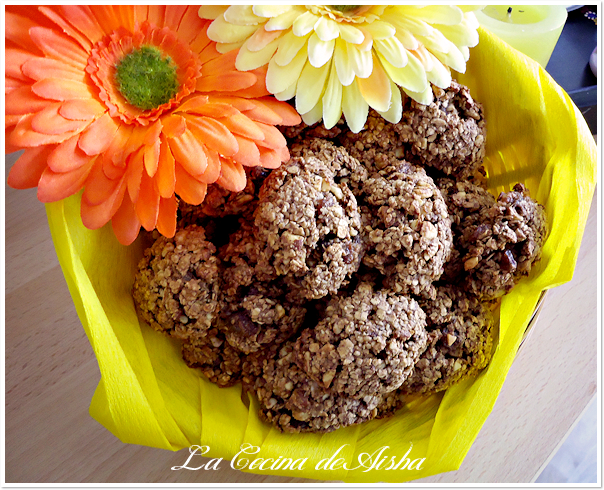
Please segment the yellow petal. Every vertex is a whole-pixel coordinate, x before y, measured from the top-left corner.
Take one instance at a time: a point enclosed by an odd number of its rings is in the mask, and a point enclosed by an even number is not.
[[[407,50],[416,50],[420,46],[419,42],[413,34],[406,30],[397,30],[397,34],[395,36]]]
[[[452,26],[438,25],[436,26],[447,39],[457,46],[466,46],[473,47],[477,45],[479,38],[477,28],[473,28],[468,25],[465,19],[461,24]]]
[[[280,66],[284,66],[290,63],[293,59],[305,45],[311,34],[311,32],[305,36],[301,37],[296,36],[292,31],[288,31],[281,39],[277,52],[274,57],[275,62]]]
[[[294,9],[289,9],[278,16],[271,18],[265,25],[265,29],[268,31],[281,30],[285,30],[290,28],[295,20],[300,14],[300,12]]]
[[[340,31],[338,27],[338,23],[328,18],[324,17],[320,17],[314,26],[314,30],[316,34],[320,40],[326,42],[334,40],[340,35]]]
[[[399,6],[399,11],[404,15],[417,18],[430,24],[459,24],[463,19],[463,13],[461,9],[453,5],[430,5],[417,8],[412,6]]]
[[[344,41],[349,42],[353,44],[362,44],[365,38],[365,35],[362,31],[355,27],[347,24],[342,23],[339,27],[340,36]]]
[[[250,51],[247,47],[247,42],[242,46],[237,56],[235,66],[239,71],[249,71],[263,66],[268,63],[277,49],[279,43],[279,39],[275,39],[265,47],[258,51]]]
[[[356,134],[362,130],[367,118],[368,112],[368,106],[361,94],[356,82],[344,87],[343,86],[342,110],[349,128]]]
[[[372,51],[365,51],[358,49],[353,45],[348,45],[348,54],[352,68],[357,77],[362,78],[366,78],[372,73],[373,66]]]
[[[406,17],[405,14],[389,15],[386,20],[393,25],[397,30],[397,32],[407,31],[416,36],[420,35],[427,36],[431,35],[434,30],[430,25],[421,20],[410,17]]]
[[[309,61],[314,67],[319,68],[326,64],[331,59],[335,45],[335,39],[328,41],[322,41],[315,32],[310,37],[308,43],[308,57]]]
[[[326,128],[329,129],[335,126],[341,117],[342,111],[342,86],[339,80],[335,66],[335,61],[332,61],[331,64],[329,77],[325,92],[322,98],[323,112],[323,123]]]
[[[275,94],[282,92],[288,88],[298,80],[307,61],[306,53],[302,49],[288,65],[282,66],[278,65],[274,57],[269,63],[266,78],[266,87],[269,92]]]
[[[466,67],[464,54],[453,44],[449,42],[447,52],[443,52],[438,50],[435,50],[428,48],[431,53],[440,61],[455,70],[461,73],[465,72]]]
[[[265,18],[255,15],[251,5],[230,5],[224,14],[224,19],[229,23],[244,26],[257,26],[267,21]]]
[[[381,116],[389,122],[394,124],[398,123],[401,119],[402,115],[402,98],[400,89],[394,82],[390,81],[391,91],[391,96],[390,107],[388,111],[384,112],[378,111]]]
[[[408,61],[407,52],[402,43],[395,37],[392,37],[387,39],[375,41],[374,44],[374,49],[378,52],[396,68],[400,68],[406,65]]]
[[[322,116],[322,103],[320,99],[312,110],[306,113],[301,115],[302,119],[304,123],[310,126],[320,121]]]
[[[203,19],[209,19],[213,20],[220,16],[222,17],[228,6],[224,5],[203,5],[199,7],[198,12],[199,17]]]
[[[349,85],[354,81],[355,75],[352,65],[351,59],[348,54],[349,49],[351,49],[350,45],[341,39],[337,39],[336,42],[334,54],[335,67],[341,84],[345,86]]]
[[[367,30],[370,33],[373,40],[379,40],[386,39],[392,37],[396,33],[396,29],[389,23],[382,21],[375,21],[371,23],[364,25],[363,29]]]
[[[297,86],[297,79],[292,85],[283,91],[278,93],[273,94],[277,100],[282,101],[286,101],[292,99],[295,95],[296,90]]]
[[[361,93],[368,105],[378,111],[387,112],[390,106],[391,93],[390,84],[390,80],[376,57],[373,61],[373,70],[371,74],[368,78],[358,78],[357,83]]]
[[[238,49],[244,44],[245,40],[235,43],[217,43],[216,46],[216,50],[220,53],[222,54],[227,53],[235,49]]]
[[[408,62],[406,66],[401,68],[396,68],[394,67],[378,53],[378,57],[389,77],[398,85],[404,88],[405,91],[410,90],[414,92],[422,93],[429,86],[424,68],[420,61],[415,56],[411,55],[408,56]]]
[[[428,88],[421,92],[415,92],[404,89],[405,93],[420,104],[427,105],[431,104],[433,101],[433,94],[432,90],[429,86]]]
[[[259,51],[264,48],[270,43],[281,36],[283,33],[274,31],[268,32],[263,28],[259,28],[245,43],[247,49],[254,52]]]
[[[452,79],[450,70],[439,61],[430,53],[427,54],[433,58],[432,63],[432,69],[426,71],[428,81],[437,86],[444,89],[449,87]]]
[[[320,99],[324,91],[329,70],[329,65],[327,64],[320,68],[314,67],[307,61],[298,80],[296,92],[296,109],[300,115],[311,111]]]
[[[288,5],[256,5],[252,7],[252,9],[254,14],[261,17],[268,18],[273,18],[284,14],[291,11],[296,7]]]
[[[214,41],[222,43],[233,43],[243,41],[253,34],[257,30],[257,26],[252,25],[250,26],[239,26],[228,23],[222,16],[215,19],[210,25],[207,30],[207,34],[208,38]]]
[[[296,36],[304,36],[313,30],[315,25],[319,18],[315,15],[308,11],[306,11],[295,20],[292,27],[293,31]]]

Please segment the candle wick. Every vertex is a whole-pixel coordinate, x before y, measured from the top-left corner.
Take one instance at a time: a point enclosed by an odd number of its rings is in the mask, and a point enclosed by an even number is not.
[[[512,7],[509,7],[507,10],[507,16],[506,21],[510,23],[512,22],[511,16],[512,12]]]

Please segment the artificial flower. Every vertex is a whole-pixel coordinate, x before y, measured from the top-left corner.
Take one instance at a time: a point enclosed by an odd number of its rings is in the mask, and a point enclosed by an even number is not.
[[[230,6],[201,6],[198,12],[202,18],[213,20],[207,35],[218,43],[217,49],[222,52],[239,49],[235,67],[241,70],[252,70],[268,64],[266,88],[280,100],[287,100],[295,96],[295,104],[305,123],[312,124],[322,119],[327,128],[333,127],[343,114],[351,130],[358,133],[365,123],[370,106],[390,122],[397,123],[402,116],[402,99],[399,87],[409,96],[422,104],[430,104],[433,99],[431,84],[445,89],[451,84],[451,69],[464,73],[470,49],[478,43],[478,23],[472,11],[481,8],[474,6],[431,5],[355,6],[234,5]]]
[[[297,125],[301,120],[293,108],[269,95],[264,85],[265,68],[243,73],[235,69],[236,52],[221,55],[206,35],[209,22],[198,18],[197,7],[179,6],[62,6],[7,6],[5,11],[6,53],[5,75],[6,91],[6,151],[25,150],[10,171],[8,182],[14,188],[38,187],[38,198],[44,202],[58,201],[83,189],[80,214],[85,227],[96,229],[111,221],[119,242],[129,245],[137,236],[141,227],[174,236],[178,198],[192,204],[202,203],[209,183],[215,183],[235,192],[245,188],[245,166],[277,167],[289,158],[286,141],[275,125]]]

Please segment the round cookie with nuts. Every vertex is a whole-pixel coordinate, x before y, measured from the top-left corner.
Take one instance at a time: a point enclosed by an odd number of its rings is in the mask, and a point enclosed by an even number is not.
[[[363,264],[378,269],[386,278],[383,285],[399,293],[434,295],[432,283],[440,278],[444,269],[444,264],[448,260],[452,244],[451,224],[446,206],[441,194],[431,178],[420,168],[403,161],[399,161],[374,174],[364,182],[360,199],[365,204],[361,206],[363,218],[363,237],[367,250],[363,258]]]
[[[333,169],[315,155],[308,155],[303,157],[294,157],[286,164],[271,173],[260,190],[258,206],[254,214],[254,232],[260,244],[258,256],[258,266],[262,268],[272,267],[278,276],[282,276],[294,295],[302,299],[317,299],[337,291],[358,267],[362,253],[362,245],[360,237],[360,218],[355,197],[346,185],[335,181]]]
[[[425,315],[415,300],[383,290],[375,291],[371,283],[360,283],[352,295],[335,297],[328,305],[322,318],[314,328],[305,329],[294,344],[294,358],[299,367],[322,387],[344,395],[359,398],[375,394],[385,394],[398,388],[411,373],[415,363],[426,347]]]
[[[220,285],[220,261],[216,256],[216,247],[207,240],[203,228],[193,225],[177,232],[173,238],[159,237],[145,253],[138,265],[133,288],[134,303],[141,318],[155,329],[182,340],[187,340],[203,335],[210,327],[218,312]]]

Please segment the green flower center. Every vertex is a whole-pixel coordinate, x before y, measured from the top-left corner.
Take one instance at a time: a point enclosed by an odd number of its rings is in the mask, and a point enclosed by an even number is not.
[[[178,93],[179,87],[177,75],[177,66],[169,56],[163,57],[161,51],[153,46],[142,46],[133,50],[116,65],[116,81],[119,91],[130,104],[142,110],[149,110],[154,109],[168,102]]]
[[[357,9],[361,5],[330,5],[329,7],[334,10],[338,11],[342,13],[349,13]]]

